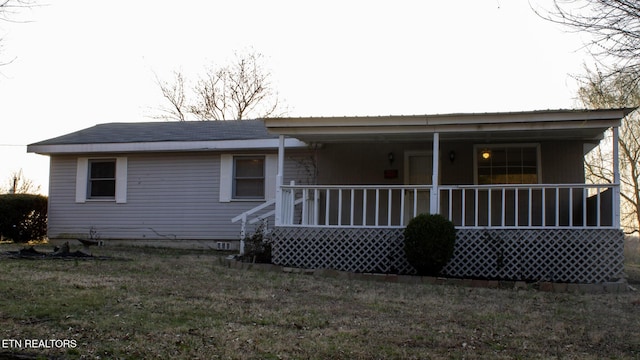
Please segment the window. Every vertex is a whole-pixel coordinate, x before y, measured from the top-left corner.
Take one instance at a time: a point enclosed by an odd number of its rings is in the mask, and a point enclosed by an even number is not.
[[[234,167],[233,180],[233,199],[265,199],[265,160],[264,156],[235,156],[233,163]]]
[[[478,145],[475,146],[475,158],[477,179],[477,184],[481,185],[498,184],[536,184],[540,181],[538,158],[539,160],[539,145],[535,144],[524,144],[520,145],[492,145],[488,146]]]
[[[88,189],[88,198],[92,199],[99,198],[115,198],[116,182],[116,162],[115,158],[110,160],[89,160],[89,175],[87,187]]]
[[[252,200],[262,201],[275,199],[276,194],[277,154],[220,154],[219,202],[224,202]]]
[[[127,157],[105,158],[95,158],[79,157],[77,160],[76,183],[76,203],[84,203],[88,201],[115,201],[115,203],[127,203],[127,176],[128,164]]]

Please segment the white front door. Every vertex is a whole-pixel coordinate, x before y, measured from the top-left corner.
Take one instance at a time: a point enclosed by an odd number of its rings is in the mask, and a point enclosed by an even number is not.
[[[432,151],[406,151],[404,161],[404,181],[405,185],[432,185],[432,176],[433,160]],[[410,219],[422,213],[428,213],[430,204],[430,190],[418,190],[417,192],[409,191],[405,192],[404,209],[404,222],[406,226]]]

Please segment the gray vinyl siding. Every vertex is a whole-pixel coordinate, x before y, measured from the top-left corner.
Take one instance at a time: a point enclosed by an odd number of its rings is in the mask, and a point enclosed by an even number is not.
[[[191,240],[238,240],[240,223],[230,223],[233,217],[262,203],[261,201],[235,201],[223,203],[219,202],[220,182],[220,153],[204,152],[189,153],[137,154],[116,154],[128,157],[127,188],[127,202],[119,205],[112,201],[88,201],[84,203],[75,203],[75,191],[77,156],[52,156],[50,169],[49,238],[63,238],[86,237],[90,229],[94,229],[102,239]],[[294,161],[286,161],[285,180],[295,179],[298,167]]]

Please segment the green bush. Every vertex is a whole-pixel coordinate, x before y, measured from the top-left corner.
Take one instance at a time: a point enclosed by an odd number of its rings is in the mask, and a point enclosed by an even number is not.
[[[6,194],[0,196],[0,237],[18,242],[26,242],[32,240],[40,240],[46,238],[47,228],[47,208],[48,198],[42,195],[24,194]]]
[[[416,269],[419,275],[425,275],[434,276],[439,274],[442,269],[453,256],[456,230],[452,222],[440,215],[425,214],[421,214],[411,220],[404,231],[404,247],[408,262]]]

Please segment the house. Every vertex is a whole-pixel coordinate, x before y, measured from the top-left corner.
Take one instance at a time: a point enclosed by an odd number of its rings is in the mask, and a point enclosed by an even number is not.
[[[30,145],[28,151],[51,156],[49,238],[84,237],[92,228],[104,239],[127,239],[131,241],[225,247],[235,245],[240,228],[266,217],[272,219],[273,259],[276,264],[309,268],[329,268],[359,272],[412,273],[402,247],[402,229],[418,213],[439,213],[453,221],[457,229],[456,253],[443,272],[449,276],[593,283],[611,280],[622,272],[623,235],[620,229],[618,168],[613,184],[585,184],[583,156],[600,142],[606,130],[613,129],[615,145],[621,120],[634,109],[604,109],[600,110],[566,110],[410,116],[277,118],[249,121],[106,124]],[[617,146],[612,146],[611,156],[617,160]]]
[[[133,242],[147,245],[225,249],[238,249],[239,224],[230,222],[231,218],[274,198],[277,166],[278,135],[268,134],[262,120],[238,121],[115,123],[102,124],[62,136],[29,145],[26,151],[49,155],[50,161],[48,235],[52,242],[78,238],[87,238],[90,234],[113,243]],[[306,144],[295,139],[285,139],[286,150],[300,149],[306,152]],[[295,166],[293,166],[291,176],[295,176]]]

